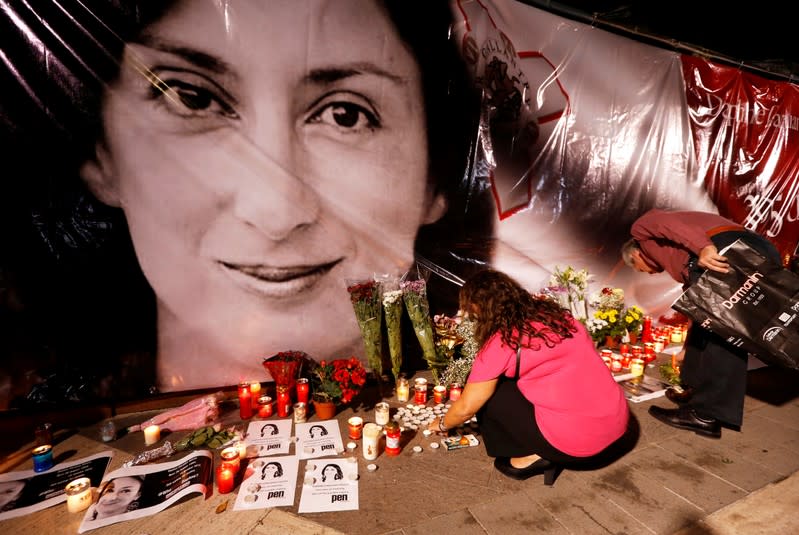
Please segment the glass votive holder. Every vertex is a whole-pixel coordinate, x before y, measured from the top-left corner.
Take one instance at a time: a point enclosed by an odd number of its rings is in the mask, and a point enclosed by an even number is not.
[[[451,383],[449,390],[449,397],[450,401],[456,401],[460,398],[462,393],[463,387],[460,383]]]
[[[225,494],[230,492],[233,490],[234,484],[235,474],[230,467],[220,463],[216,470],[216,477],[217,489],[220,494]]]
[[[382,426],[387,424],[389,420],[390,414],[390,407],[388,403],[384,402],[380,402],[375,405],[375,423]]]
[[[436,385],[433,389],[433,397],[436,404],[444,403],[446,396],[447,388],[443,385]]]
[[[307,419],[307,406],[305,402],[298,402],[293,405],[293,419],[294,423],[305,423]]]
[[[273,402],[272,397],[265,395],[259,397],[258,402],[258,409],[257,414],[259,418],[267,418],[273,416]]]
[[[117,430],[115,424],[113,420],[105,420],[100,426],[100,437],[103,442],[108,442],[112,441],[116,439]]]
[[[405,377],[401,376],[397,379],[396,388],[396,392],[397,400],[404,403],[409,400],[410,391],[409,380]]]
[[[48,445],[52,445],[53,441],[52,430],[52,423],[42,423],[36,427],[34,431],[35,437],[35,445],[38,446]]]
[[[348,437],[352,439],[359,439],[362,437],[363,423],[363,419],[357,416],[353,416],[348,419]]]
[[[88,477],[84,477],[72,481],[66,485],[65,490],[67,501],[67,508],[69,513],[76,513],[87,509],[93,500],[91,488],[91,482]]]
[[[33,468],[35,472],[43,472],[48,470],[53,467],[54,463],[53,459],[52,446],[50,445],[43,445],[37,447],[32,450]]]
[[[221,464],[223,466],[227,466],[234,474],[238,472],[240,467],[240,452],[238,448],[234,446],[229,447],[225,448],[220,452]]]
[[[297,401],[307,404],[309,400],[310,385],[308,378],[298,378],[296,384]]]

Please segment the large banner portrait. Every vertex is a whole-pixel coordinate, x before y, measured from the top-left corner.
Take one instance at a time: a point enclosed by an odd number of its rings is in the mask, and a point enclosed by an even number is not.
[[[645,44],[511,0],[405,1],[326,0],[214,1],[65,0],[57,3],[0,0],[3,53],[0,65],[0,135],[5,157],[0,212],[0,352],[0,408],[130,397],[233,385],[244,379],[268,380],[261,359],[285,350],[303,351],[317,360],[364,356],[364,345],[347,290],[348,281],[377,277],[425,277],[432,313],[455,314],[459,282],[488,265],[504,271],[535,291],[545,286],[555,270],[567,266],[589,270],[597,284],[621,287],[652,316],[665,313],[680,290],[668,276],[648,278],[622,266],[619,251],[633,221],[650,208],[715,211],[768,237],[789,257],[799,238],[797,187],[797,86]]]

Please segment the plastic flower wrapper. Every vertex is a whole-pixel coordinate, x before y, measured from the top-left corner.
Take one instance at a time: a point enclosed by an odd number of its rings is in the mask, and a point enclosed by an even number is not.
[[[368,365],[375,375],[379,378],[382,374],[382,307],[379,283],[373,279],[347,281],[347,287],[359,327],[361,332]]]
[[[550,295],[558,299],[563,307],[569,310],[575,318],[579,319],[584,318],[588,318],[589,314],[588,309],[588,301],[586,298],[586,293],[591,276],[586,269],[576,270],[568,265],[562,272],[557,265],[554,272],[549,281],[550,287],[548,288]]]
[[[454,329],[463,342],[458,347],[459,355],[451,360],[441,375],[441,384],[448,385],[455,383],[465,384],[471,371],[474,360],[479,349],[474,336],[475,323],[467,318],[460,317],[460,321]]]
[[[385,318],[392,372],[395,382],[399,377],[400,371],[403,360],[402,349],[401,324],[401,318],[403,306],[402,291],[399,287],[399,277],[381,279],[382,297],[382,301]]]
[[[423,355],[428,364],[429,369],[433,372],[434,381],[438,382],[440,372],[448,365],[448,360],[437,353],[426,290],[426,284],[423,278],[401,282],[400,286],[403,292],[403,300],[418,340],[422,349]]]

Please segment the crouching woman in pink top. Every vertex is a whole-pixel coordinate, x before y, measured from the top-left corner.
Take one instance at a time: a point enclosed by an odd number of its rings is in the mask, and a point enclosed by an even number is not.
[[[638,429],[630,415],[627,401],[602,360],[585,328],[566,310],[547,298],[532,295],[507,275],[493,270],[485,270],[473,276],[462,287],[459,298],[461,310],[476,323],[475,336],[480,347],[462,395],[440,419],[430,424],[430,431],[443,433],[477,415],[487,454],[496,458],[494,464],[499,471],[513,479],[524,479],[541,474],[545,474],[545,484],[552,485],[563,467],[587,467],[604,464],[624,454],[637,440]]]

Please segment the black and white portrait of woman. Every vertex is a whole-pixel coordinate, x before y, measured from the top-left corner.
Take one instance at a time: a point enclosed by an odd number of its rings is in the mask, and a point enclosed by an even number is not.
[[[51,112],[69,125],[47,120],[50,132],[23,149],[35,153],[46,138],[66,154],[38,159],[36,173],[52,191],[20,186],[30,212],[27,236],[40,239],[35,247],[15,238],[19,274],[28,263],[51,275],[43,287],[30,282],[30,300],[61,300],[81,322],[60,319],[61,365],[77,358],[81,326],[97,334],[94,350],[83,347],[82,360],[95,359],[124,386],[134,383],[142,391],[173,391],[235,384],[243,377],[263,377],[262,358],[288,348],[299,348],[319,359],[361,354],[364,350],[344,280],[382,273],[401,275],[414,268],[418,253],[441,265],[461,262],[446,243],[481,242],[467,237],[470,232],[490,235],[490,216],[464,227],[467,205],[484,215],[490,214],[490,193],[463,184],[480,107],[455,44],[446,38],[452,15],[445,2],[425,7],[421,18],[417,6],[402,1],[318,0],[242,1],[224,5],[210,0],[182,0],[153,3],[125,0],[114,2],[68,2],[72,23],[97,33],[96,39],[78,39],[71,49],[83,63],[68,63],[60,41],[52,44],[71,73],[63,79],[81,99],[75,109]],[[115,346],[121,358],[108,365],[108,346]]]

